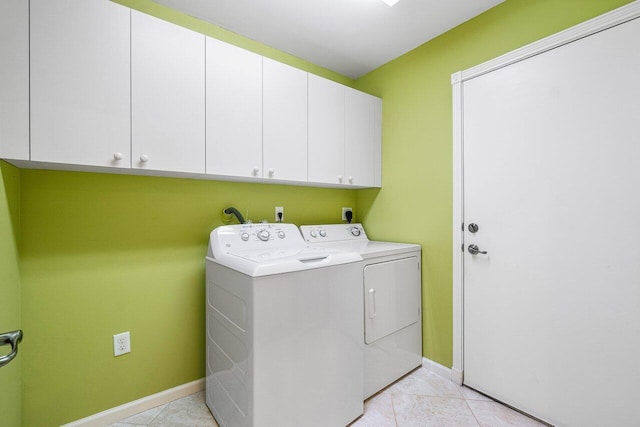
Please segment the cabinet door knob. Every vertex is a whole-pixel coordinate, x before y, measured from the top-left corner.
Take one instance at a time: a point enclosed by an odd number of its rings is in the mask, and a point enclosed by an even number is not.
[[[148,162],[149,161],[149,157],[145,154],[144,154],[140,156],[140,161],[144,163]]]
[[[124,157],[122,153],[118,152],[115,152],[113,156],[114,160],[122,160]]]
[[[257,175],[260,169],[258,168],[260,167],[254,166],[252,172],[253,170],[253,175]]]
[[[338,181],[341,182],[343,181],[343,177],[342,175],[338,175]]]
[[[275,170],[272,168],[270,168],[269,171],[268,170],[270,176],[273,176],[275,174]]]
[[[348,179],[351,184],[353,181],[353,176],[349,176]]]

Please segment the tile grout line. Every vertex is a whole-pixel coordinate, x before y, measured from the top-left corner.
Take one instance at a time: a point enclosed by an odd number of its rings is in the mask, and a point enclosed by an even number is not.
[[[465,404],[473,416],[477,423],[479,427],[482,427],[478,418],[472,408],[468,403],[467,399],[464,399]]]
[[[165,407],[154,417],[153,418],[149,423],[144,426],[149,427],[151,427],[153,423],[174,401],[173,401],[164,405]],[[180,400],[184,398],[184,397],[180,399],[177,400]]]
[[[395,393],[390,393],[389,399],[390,399],[392,407],[393,414],[395,426],[398,427],[398,423],[397,420],[395,407],[393,398],[394,394]]]

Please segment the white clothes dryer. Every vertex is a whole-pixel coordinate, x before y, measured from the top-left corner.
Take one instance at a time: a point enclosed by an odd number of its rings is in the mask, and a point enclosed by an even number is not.
[[[304,239],[311,247],[354,252],[360,255],[358,285],[361,290],[360,305],[364,307],[364,332],[361,339],[364,347],[365,370],[364,375],[364,399],[368,398],[422,364],[421,278],[421,246],[413,244],[373,241],[369,240],[361,224],[331,224],[329,225],[312,225],[300,227]]]
[[[219,227],[212,231],[206,263],[206,402],[219,424],[224,427],[296,426],[343,427],[363,413],[362,385],[363,381],[363,361],[361,339],[363,332],[359,261],[363,260],[358,254],[329,248],[309,247],[303,240],[297,227],[292,224],[243,224]]]

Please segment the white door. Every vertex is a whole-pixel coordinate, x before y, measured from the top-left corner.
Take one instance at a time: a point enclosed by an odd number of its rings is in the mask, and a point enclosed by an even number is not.
[[[132,168],[182,172],[205,173],[205,40],[203,35],[143,13],[132,11],[131,32],[131,42],[132,138]]]
[[[640,54],[640,20],[635,20],[465,82],[463,87],[464,153],[464,383],[557,426],[630,426],[639,424],[638,386],[640,378],[640,233],[635,225],[640,217],[640,199],[638,195],[640,147]],[[487,254],[469,254],[471,243]],[[475,234],[467,230],[471,222],[479,226]]]
[[[303,71],[263,57],[263,166],[264,170],[263,177],[269,179],[300,181],[307,181],[307,73]]]
[[[262,57],[254,53],[206,36],[206,159],[206,174],[248,177],[262,177]]]
[[[113,2],[101,0],[30,0],[30,92],[31,160],[35,161],[130,168],[130,9]]]

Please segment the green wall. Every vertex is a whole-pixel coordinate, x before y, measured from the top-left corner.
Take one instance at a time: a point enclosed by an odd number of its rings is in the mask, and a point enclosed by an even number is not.
[[[363,190],[358,192],[358,208],[364,215],[363,222],[371,238],[419,242],[423,249],[423,355],[449,368],[452,364],[452,206],[453,202],[451,74],[471,67],[628,3],[628,0],[509,0],[500,5],[389,63],[357,80],[356,87],[383,98],[383,188],[379,190]]]
[[[20,191],[20,171],[4,161],[0,161],[0,305],[0,333],[21,329],[20,314],[20,284],[19,255],[18,251],[20,238],[19,229],[20,219],[19,215]],[[21,426],[21,367],[24,354],[22,345],[20,351],[14,360],[0,369],[0,425],[11,427]],[[10,346],[2,346],[0,350],[0,357],[10,353]]]

